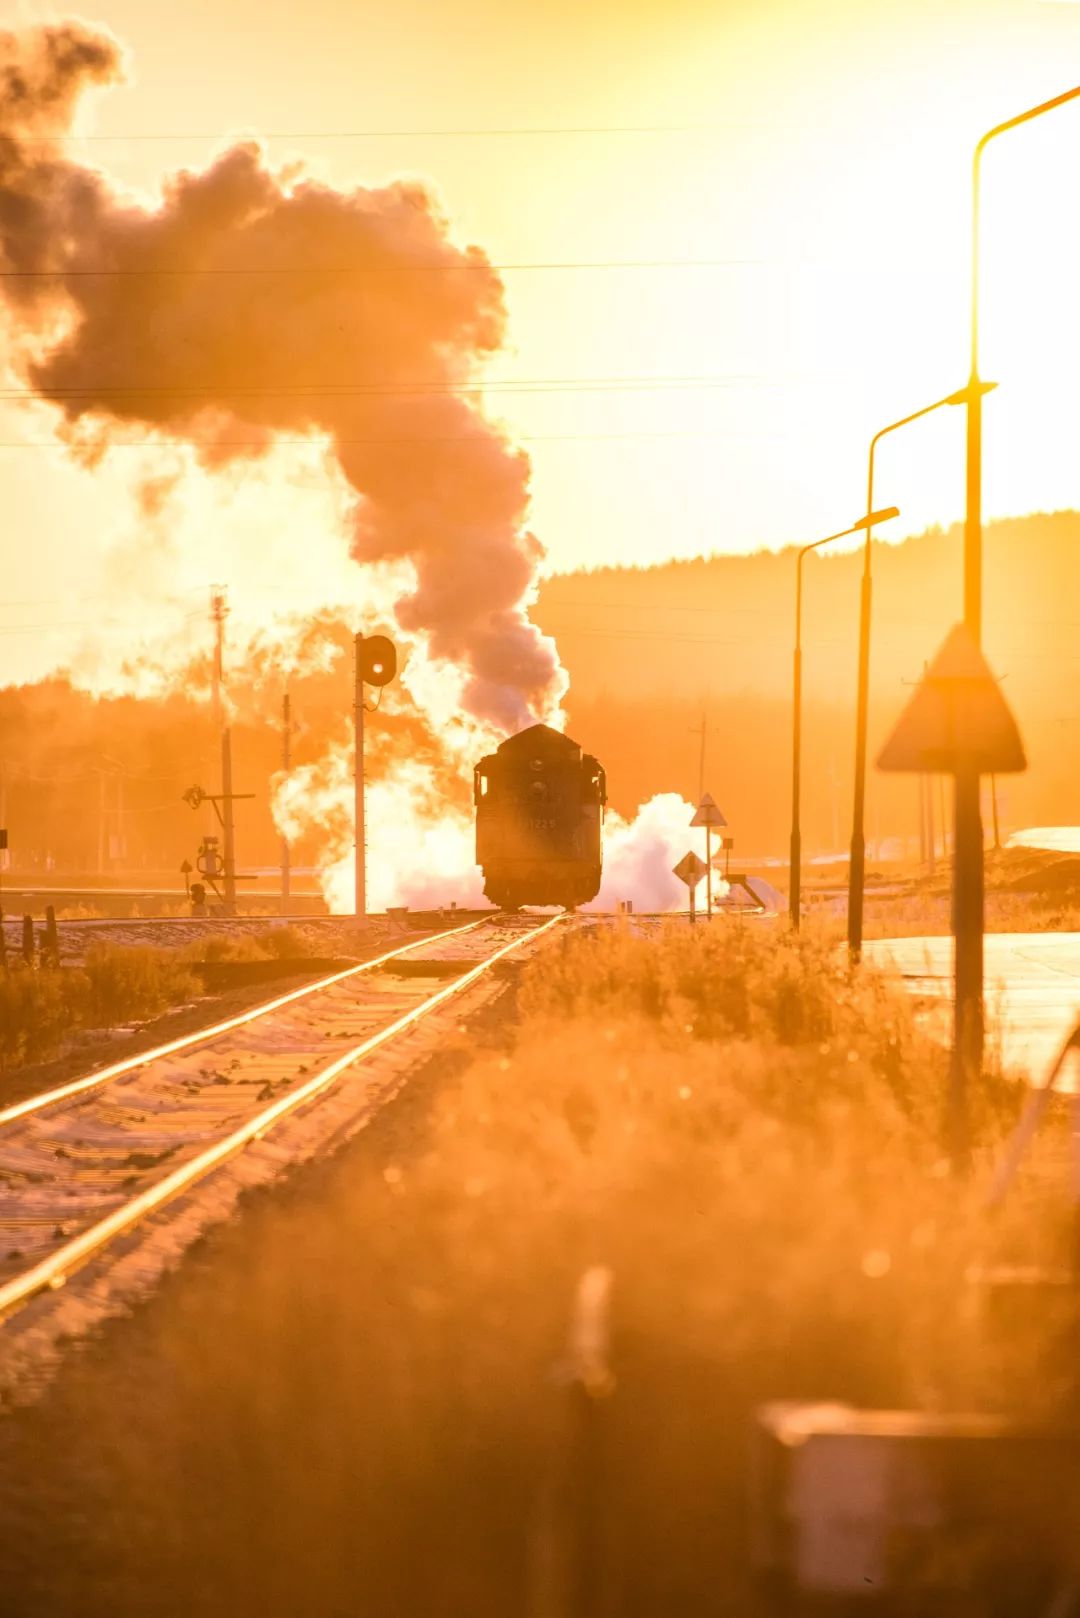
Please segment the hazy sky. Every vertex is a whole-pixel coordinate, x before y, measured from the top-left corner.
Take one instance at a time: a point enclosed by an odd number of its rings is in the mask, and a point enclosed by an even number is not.
[[[99,0],[79,13],[112,29],[131,50],[132,82],[98,101],[82,153],[126,184],[150,191],[166,168],[202,165],[231,132],[263,131],[275,160],[299,155],[340,185],[419,175],[438,190],[458,240],[480,244],[506,272],[510,348],[494,365],[490,403],[534,457],[534,525],[555,568],[784,544],[840,528],[862,511],[867,440],[878,426],[962,384],[965,377],[970,148],[985,127],[1080,80],[1080,6],[1049,0],[576,0],[290,0]],[[349,589],[352,576],[333,522],[334,495],[299,457],[295,476],[244,474],[216,499],[214,521],[177,515],[180,535],[144,539],[130,489],[154,464],[144,451],[120,450],[97,472],[76,469],[49,447],[0,450],[9,605],[0,623],[0,677],[39,671],[61,647],[60,606],[71,624],[117,611],[135,589],[184,593],[199,616],[210,580],[230,584],[234,598],[273,588],[301,605]],[[1070,107],[1003,141],[986,162],[985,373],[1002,383],[986,410],[986,509],[992,515],[1080,504],[1077,421],[1080,111]],[[921,422],[881,451],[878,495],[904,508],[895,536],[956,517],[962,509],[962,412]],[[7,412],[3,440],[49,439],[49,417]],[[29,3],[0,6],[7,27],[65,13]]]

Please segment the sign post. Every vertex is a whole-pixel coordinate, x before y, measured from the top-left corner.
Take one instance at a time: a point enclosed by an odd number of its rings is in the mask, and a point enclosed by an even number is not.
[[[961,624],[953,629],[925,672],[879,756],[878,767],[885,771],[952,775],[954,779],[954,857],[952,922],[954,941],[954,1033],[945,1131],[954,1170],[965,1170],[970,1152],[968,1103],[969,1087],[981,1076],[984,1044],[983,973],[984,906],[982,873],[983,839],[979,800],[981,775],[1021,772],[1027,765],[1017,724],[970,630]]]
[[[710,794],[705,793],[691,822],[691,827],[704,827],[706,834],[707,917],[711,922],[712,910],[712,869],[711,836],[713,829],[726,827],[727,821]]]
[[[690,923],[694,924],[696,917],[696,889],[702,878],[706,873],[706,867],[694,852],[690,850],[673,869],[673,873],[686,884],[689,891]]]

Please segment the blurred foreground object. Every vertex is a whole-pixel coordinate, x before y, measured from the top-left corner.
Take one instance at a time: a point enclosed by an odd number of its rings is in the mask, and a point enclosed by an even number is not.
[[[1074,1433],[1024,1428],[1000,1415],[861,1410],[842,1404],[775,1402],[758,1408],[753,1435],[751,1486],[753,1550],[756,1568],[781,1613],[822,1615],[849,1611],[852,1602],[898,1614],[1046,1614],[1062,1595],[1075,1538],[1076,1482],[1080,1443]]]
[[[565,1358],[555,1370],[560,1400],[540,1496],[529,1591],[528,1618],[609,1618],[614,1612],[612,1524],[610,1518],[610,1466],[609,1405],[617,1384],[612,1368],[612,1299],[615,1275],[606,1265],[593,1265],[580,1276],[573,1297]]]

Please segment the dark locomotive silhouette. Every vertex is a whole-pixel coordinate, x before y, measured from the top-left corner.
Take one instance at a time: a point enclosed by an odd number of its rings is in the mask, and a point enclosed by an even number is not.
[[[578,743],[545,725],[536,724],[510,738],[475,766],[476,856],[485,876],[484,894],[499,907],[512,910],[527,904],[572,907],[596,896],[601,880],[601,831],[606,795],[606,774],[596,758],[583,753]]]

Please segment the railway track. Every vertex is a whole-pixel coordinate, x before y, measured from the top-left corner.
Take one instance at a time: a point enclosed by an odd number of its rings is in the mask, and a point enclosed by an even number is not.
[[[518,916],[472,922],[404,945],[201,1031],[170,1042],[0,1111],[0,1328],[27,1304],[58,1289],[91,1260],[106,1260],[114,1244],[333,1088],[338,1081],[470,987],[496,964],[546,933],[561,919]]]

